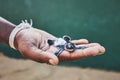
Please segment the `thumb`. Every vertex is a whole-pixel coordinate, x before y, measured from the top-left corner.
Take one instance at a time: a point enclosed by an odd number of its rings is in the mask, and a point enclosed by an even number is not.
[[[50,64],[55,65],[59,63],[59,61],[57,57],[58,56],[56,56],[52,53],[45,51],[43,51],[39,49],[36,47],[32,47],[28,49],[25,49],[22,51],[21,52],[24,56],[35,61],[42,63],[46,63]]]

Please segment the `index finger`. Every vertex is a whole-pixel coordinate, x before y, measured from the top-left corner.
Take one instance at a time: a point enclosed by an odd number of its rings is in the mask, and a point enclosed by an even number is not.
[[[81,39],[77,40],[72,40],[71,42],[77,45],[82,44],[88,44],[90,42],[86,39]]]

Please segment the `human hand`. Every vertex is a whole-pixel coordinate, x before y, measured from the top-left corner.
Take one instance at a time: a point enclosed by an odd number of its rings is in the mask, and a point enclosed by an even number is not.
[[[96,43],[92,43],[88,44],[88,40],[84,39],[76,40],[71,41],[74,43],[78,46],[85,46],[89,48],[87,48],[82,50],[82,49],[74,51],[75,52],[69,52],[64,50],[58,57],[54,55],[54,54],[57,49],[55,46],[49,46],[49,44],[47,42],[48,39],[55,40],[57,40],[57,38],[48,33],[41,30],[35,29],[36,28],[32,28],[30,29],[26,29],[22,30],[19,32],[18,33],[15,38],[15,48],[16,46],[17,50],[19,50],[21,54],[25,56],[25,57],[33,60],[38,62],[52,64],[54,65],[60,63],[58,62],[70,61],[77,60],[83,58],[90,57],[88,56],[93,56],[101,54],[105,52],[105,48],[100,45],[101,44]]]

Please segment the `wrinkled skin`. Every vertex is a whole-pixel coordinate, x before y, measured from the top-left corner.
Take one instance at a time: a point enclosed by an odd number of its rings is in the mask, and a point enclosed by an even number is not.
[[[47,42],[48,39],[57,40],[57,38],[50,34],[44,31],[37,29],[33,28],[31,29],[26,29],[22,30],[19,32],[17,34],[15,38],[15,45],[16,49],[20,51],[21,54],[27,58],[28,58],[41,63],[46,63],[54,65],[58,64],[59,62],[70,61],[77,60],[79,59],[88,57],[93,56],[99,55],[104,53],[105,52],[105,48],[99,44],[97,43],[89,43],[88,40],[84,39],[70,41],[76,44],[77,46],[81,46],[82,45],[88,47],[88,48],[81,50],[77,50],[73,52],[64,51],[58,56],[60,57],[55,56],[54,54],[57,49],[57,48],[53,46],[49,46]]]

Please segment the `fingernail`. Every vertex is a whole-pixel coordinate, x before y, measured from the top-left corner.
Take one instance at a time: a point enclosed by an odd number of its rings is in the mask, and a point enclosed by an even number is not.
[[[99,51],[99,55],[106,53],[105,52],[105,48],[101,46],[101,50]]]
[[[51,58],[49,61],[50,64],[55,65],[57,65],[55,63]]]

